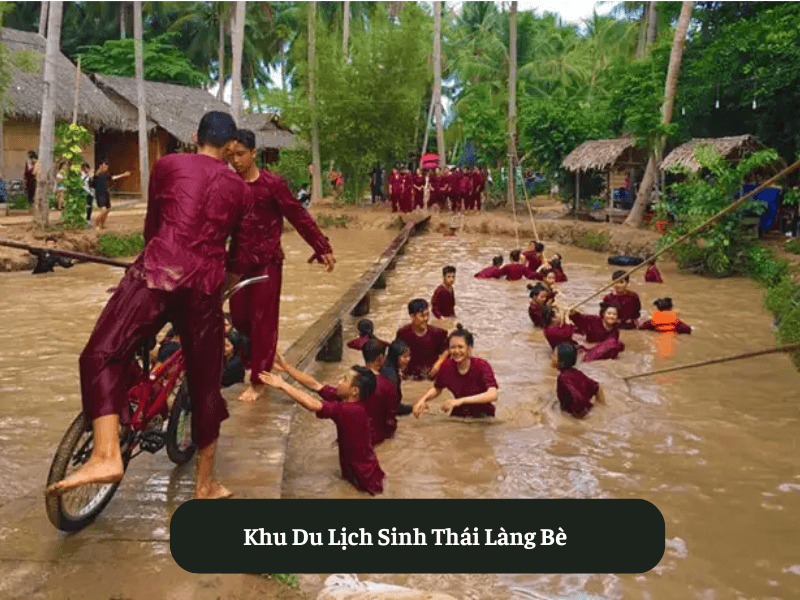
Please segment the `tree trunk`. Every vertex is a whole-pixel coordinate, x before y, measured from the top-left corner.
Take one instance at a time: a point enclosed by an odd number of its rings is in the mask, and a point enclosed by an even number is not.
[[[654,42],[657,34],[657,3],[654,1],[649,2],[648,19],[648,27],[647,40],[646,53],[649,49]]]
[[[309,4],[308,17],[308,63],[309,67],[308,100],[311,112],[312,156],[312,203],[317,202],[322,198],[321,171],[320,162],[319,139],[316,107],[315,100],[315,82],[316,70],[315,47],[316,1],[312,0]]]
[[[120,20],[119,22],[120,26],[120,39],[126,39],[127,21],[126,2],[122,1],[123,2],[119,2]]]
[[[235,4],[235,13],[234,26],[232,32],[232,100],[231,104],[233,116],[237,121],[241,118],[243,110],[242,75],[242,62],[244,35],[246,3],[244,0],[238,0]]]
[[[39,24],[39,28],[38,32],[41,37],[46,37],[47,31],[47,27],[49,2],[46,1],[41,2]]]
[[[133,21],[136,70],[138,117],[139,162],[140,178],[140,189],[141,197],[144,202],[148,202],[149,162],[146,105],[144,82],[143,47],[142,4],[141,0],[134,0],[133,6],[134,10]]]
[[[38,227],[44,229],[49,225],[49,213],[48,194],[51,190],[54,179],[53,151],[55,127],[55,105],[57,60],[59,55],[60,38],[63,7],[63,1],[51,1],[49,8],[44,74],[44,88],[42,102],[42,115],[40,129],[40,140],[38,158],[40,167],[34,204],[35,208],[35,222]]]
[[[662,119],[664,124],[670,124],[684,46],[693,6],[693,2],[683,1],[681,11],[676,29],[666,78],[664,103],[662,109]],[[654,152],[649,161],[635,202],[624,224],[633,227],[638,227],[641,223],[647,206],[651,198],[652,190],[664,145],[664,139],[658,139],[655,144]]]
[[[513,206],[515,202],[515,169],[514,161],[516,137],[516,78],[517,56],[517,2],[512,0],[510,12],[509,73],[508,90],[509,96],[508,119],[508,164],[507,191],[507,200],[508,206]]]
[[[636,54],[636,58],[640,58],[644,56],[646,52],[646,48],[648,25],[648,8],[646,5],[640,20],[639,36]]]
[[[225,81],[224,73],[225,51],[225,31],[226,27],[225,23],[224,6],[223,2],[218,2],[219,35],[218,50],[218,60],[219,66],[217,99],[221,102],[223,99],[223,93]]]
[[[434,63],[434,105],[436,120],[437,144],[440,168],[446,166],[446,151],[443,130],[443,121],[441,95],[441,12],[442,4],[440,0],[434,1],[434,55],[433,59]]]
[[[422,147],[421,156],[427,153],[427,145],[428,141],[429,133],[430,122],[433,114],[435,101],[435,94],[432,94],[432,96],[428,114],[424,129],[424,137]],[[420,161],[420,168],[421,166],[421,159]]]
[[[349,27],[350,23],[350,4],[349,0],[345,0],[343,3],[343,31],[342,54],[345,63],[347,62],[348,54]]]

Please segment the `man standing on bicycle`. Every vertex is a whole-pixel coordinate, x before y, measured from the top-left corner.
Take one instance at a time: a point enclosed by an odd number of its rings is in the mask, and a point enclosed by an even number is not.
[[[283,230],[283,217],[287,218],[301,236],[313,249],[316,257],[326,265],[328,273],[332,271],[336,262],[330,245],[310,214],[291,193],[285,181],[275,174],[257,167],[255,162],[256,152],[255,134],[248,130],[239,130],[232,148],[231,161],[235,170],[247,183],[253,195],[252,210],[243,217],[241,229],[231,245],[231,269],[245,279],[263,275],[269,275],[268,281],[254,284],[232,297],[230,303],[233,326],[251,339],[251,384],[238,399],[244,402],[255,402],[264,386],[259,377],[260,372],[271,371],[277,347],[283,254],[280,241]]]
[[[230,114],[214,111],[203,116],[196,134],[198,154],[170,154],[157,161],[152,168],[144,231],[145,249],[128,271],[101,314],[79,361],[83,412],[92,421],[94,440],[91,457],[77,473],[49,487],[47,493],[58,493],[87,484],[118,482],[124,473],[120,449],[119,426],[130,418],[126,392],[137,376],[135,353],[142,340],[152,337],[171,321],[180,337],[186,362],[188,390],[192,403],[192,435],[198,446],[195,498],[225,498],[233,494],[212,478],[220,423],[229,416],[220,392],[224,329],[221,294],[226,278],[226,239],[235,231],[253,200],[249,189],[239,176],[230,171],[225,160],[237,128]]]

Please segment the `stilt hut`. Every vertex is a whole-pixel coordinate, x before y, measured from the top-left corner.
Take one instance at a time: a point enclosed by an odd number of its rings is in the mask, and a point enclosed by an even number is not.
[[[626,138],[586,141],[566,156],[561,165],[565,170],[575,173],[575,198],[574,213],[579,213],[582,183],[586,175],[592,173],[601,175],[603,179],[602,195],[605,202],[605,214],[606,220],[619,218],[626,215],[635,196],[637,176],[643,172],[645,163],[645,149],[634,147],[634,139]]]

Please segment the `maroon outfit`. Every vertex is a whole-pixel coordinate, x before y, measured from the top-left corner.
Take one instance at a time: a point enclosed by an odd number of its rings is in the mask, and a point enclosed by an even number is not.
[[[443,352],[448,349],[447,332],[443,329],[433,326],[428,326],[426,332],[421,336],[414,331],[412,325],[408,324],[398,330],[396,337],[408,345],[411,353],[411,357],[405,372],[408,377],[417,378],[427,377],[430,370]]]
[[[603,297],[603,304],[615,303],[620,307],[618,316],[619,326],[622,329],[636,329],[637,325],[636,320],[640,317],[641,309],[640,297],[634,292],[627,291],[623,294],[612,293]]]
[[[394,436],[397,426],[396,414],[398,402],[394,383],[386,375],[376,374],[376,390],[367,398],[361,401],[365,408],[370,420],[371,434],[371,442],[374,446],[389,438]]]
[[[491,365],[486,360],[471,356],[469,370],[463,375],[459,373],[457,364],[454,359],[449,358],[444,361],[436,377],[434,385],[437,389],[448,389],[456,399],[477,395],[485,392],[492,387],[498,387]],[[455,407],[451,412],[451,416],[470,417],[495,416],[495,407],[492,402],[477,404],[467,404]]]
[[[574,341],[573,336],[577,331],[577,327],[573,324],[569,324],[565,323],[560,325],[550,325],[544,329],[544,335],[551,348],[554,349],[561,343],[571,343],[577,346],[576,342]]]
[[[450,202],[451,211],[456,212],[461,209],[460,197],[459,194],[459,182],[457,173],[453,172],[445,176],[446,195]]]
[[[362,335],[347,342],[347,347],[357,350],[361,350],[366,343],[371,340],[375,340],[379,343],[385,348],[390,344],[373,336]]]
[[[615,359],[624,348],[624,344],[619,339],[619,328],[616,324],[610,331],[604,327],[602,317],[595,315],[574,314],[571,318],[578,331],[585,336],[588,343],[596,343],[597,345],[587,351],[583,357],[584,363],[596,360]]]
[[[244,216],[240,230],[231,243],[231,270],[246,279],[265,274],[269,276],[268,280],[245,288],[231,298],[230,305],[233,326],[251,339],[251,383],[259,384],[258,374],[262,371],[271,371],[277,347],[282,264],[284,257],[280,241],[285,216],[318,256],[331,253],[332,249],[309,213],[292,194],[282,178],[265,170],[260,170],[258,179],[248,184],[253,196],[252,208]]]
[[[424,207],[424,198],[425,176],[415,174],[412,179],[414,187],[413,194],[414,199],[413,206],[415,209]]]
[[[494,279],[502,277],[502,268],[498,267],[492,265],[482,270],[473,276],[476,278],[485,279]]]
[[[335,388],[329,385],[325,385],[316,392],[323,400],[333,402],[340,402],[341,400],[338,395]]]
[[[413,204],[413,175],[409,172],[400,174],[401,189],[399,201],[400,211],[406,213],[412,211],[414,207]]]
[[[556,283],[563,283],[569,280],[564,272],[562,267],[561,267],[551,269],[551,271],[555,273],[556,279]]]
[[[384,472],[381,470],[370,439],[370,420],[363,402],[341,402],[323,401],[322,407],[316,414],[318,418],[329,418],[336,424],[340,466],[343,477],[359,489],[374,495],[383,492]]]
[[[470,173],[461,172],[459,178],[459,194],[462,202],[465,209],[470,210],[474,209],[473,181]]]
[[[557,381],[557,396],[560,404],[561,410],[567,412],[577,418],[583,418],[590,412],[593,407],[591,400],[597,393],[599,389],[599,383],[590,378],[574,367],[571,367],[560,371]]]
[[[473,171],[470,175],[472,179],[472,189],[473,199],[472,204],[474,209],[481,210],[482,202],[481,200],[483,192],[485,188],[485,179],[483,175],[480,171]]]
[[[644,277],[645,282],[658,283],[663,283],[661,275],[656,265],[652,265],[646,270]]]
[[[437,287],[433,294],[431,301],[431,310],[436,319],[440,319],[444,317],[455,317],[454,309],[456,304],[453,287],[449,289],[442,284]]]
[[[401,175],[393,171],[389,175],[387,180],[388,184],[390,200],[392,208],[392,212],[398,212],[402,190]]]
[[[528,279],[537,279],[536,274],[530,271],[527,266],[520,263],[512,263],[504,265],[500,270],[502,278],[504,275],[508,281],[515,281],[520,280],[524,277]]]
[[[152,168],[144,231],[145,249],[125,275],[100,316],[79,361],[83,409],[89,420],[118,413],[125,424],[129,418],[126,391],[140,372],[134,356],[142,341],[155,335],[170,320],[180,337],[187,368],[187,382],[193,410],[192,427],[193,438],[200,448],[206,447],[219,436],[220,423],[229,416],[220,391],[223,351],[224,326],[220,292],[225,279],[226,239],[239,224],[252,199],[245,183],[229,170],[225,162],[206,155],[172,154],[158,160]]]
[[[543,306],[532,300],[529,306],[528,312],[532,322],[534,326],[538,327],[542,327],[542,310]]]
[[[540,255],[535,251],[525,251],[522,253],[526,260],[528,269],[534,272],[542,265],[542,259]]]

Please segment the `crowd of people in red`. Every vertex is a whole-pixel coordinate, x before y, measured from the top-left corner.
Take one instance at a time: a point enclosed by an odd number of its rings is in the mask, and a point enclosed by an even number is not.
[[[455,212],[481,210],[483,204],[482,200],[486,185],[486,174],[478,167],[457,167],[452,170],[446,167],[439,169],[417,169],[412,173],[408,166],[398,164],[388,176],[387,182],[392,212],[402,212],[406,213],[421,209],[432,209],[436,207],[441,211],[451,210]]]

